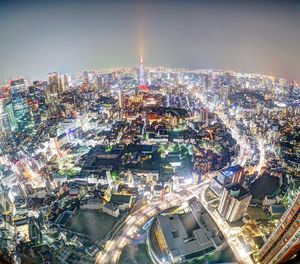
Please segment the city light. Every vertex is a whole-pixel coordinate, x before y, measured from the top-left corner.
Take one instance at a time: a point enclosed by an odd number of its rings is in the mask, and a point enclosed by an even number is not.
[[[298,43],[298,19],[290,9],[293,4],[287,3],[280,10],[271,3],[267,5],[257,2],[252,9],[245,4],[219,3],[200,5],[194,1],[179,3],[164,1],[143,1],[137,4],[88,1],[84,3],[51,3],[45,0],[38,5],[34,3],[0,3],[0,32],[2,37],[0,87],[0,262],[9,263],[89,263],[104,264],[151,263],[156,264],[209,263],[274,264],[290,263],[299,258],[300,246],[300,81],[262,74],[267,71],[292,77],[287,71],[297,71],[297,45],[289,46],[289,40]],[[268,32],[273,41],[254,39],[256,27],[260,32]],[[258,64],[261,73],[246,73],[225,69],[229,66],[245,71]],[[274,8],[272,19],[264,13]],[[206,65],[223,69],[200,69]],[[230,52],[224,52],[230,38]],[[286,31],[289,25],[294,25],[292,33]],[[273,51],[281,47],[285,50],[277,54]],[[112,65],[119,68],[99,68]],[[153,63],[172,66],[160,66]]]

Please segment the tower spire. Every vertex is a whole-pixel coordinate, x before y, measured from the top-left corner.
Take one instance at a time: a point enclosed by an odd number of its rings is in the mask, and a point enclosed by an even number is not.
[[[143,56],[141,56],[140,59],[140,63],[139,78],[139,84],[138,88],[141,90],[146,91],[148,91],[148,87],[147,87],[145,79],[145,75],[143,61]]]
[[[141,86],[144,86],[145,84],[144,69],[143,62],[143,58],[141,55],[140,63],[140,67],[139,78],[139,82]]]

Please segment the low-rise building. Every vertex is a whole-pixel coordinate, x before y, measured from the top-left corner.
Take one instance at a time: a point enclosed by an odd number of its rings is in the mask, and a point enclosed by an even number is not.
[[[271,205],[269,209],[269,211],[272,217],[279,218],[283,215],[286,210],[286,207],[283,205]]]
[[[160,215],[157,218],[156,224],[158,231],[161,235],[162,241],[170,262],[173,263],[183,263],[197,259],[206,255],[221,247],[223,243],[223,237],[217,227],[208,213],[200,203],[193,198],[189,203],[190,211],[182,214]],[[153,254],[153,248],[151,248],[150,253]]]
[[[97,210],[101,209],[103,206],[101,202],[101,199],[99,198],[91,198],[87,200],[88,201],[79,207],[83,209]]]
[[[132,196],[130,195],[116,194],[112,194],[111,196],[110,203],[116,206],[122,211],[123,211],[127,210],[131,208],[133,202],[132,200]]]
[[[120,211],[118,207],[119,206],[116,206],[113,204],[109,202],[110,203],[106,203],[103,207],[103,212],[104,212],[112,216],[117,218],[118,216],[119,218],[120,212]]]

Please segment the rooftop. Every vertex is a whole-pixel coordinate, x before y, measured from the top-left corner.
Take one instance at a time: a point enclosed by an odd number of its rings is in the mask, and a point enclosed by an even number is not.
[[[261,175],[250,187],[250,191],[254,199],[262,199],[267,195],[272,195],[275,193],[279,186],[279,181],[281,180],[277,177],[275,177],[268,175]]]
[[[250,192],[245,189],[241,184],[237,183],[233,183],[225,186],[225,187],[231,196],[238,200],[241,200],[246,197],[250,195]]]
[[[198,207],[193,202],[192,210],[194,211],[182,214],[166,215],[168,216],[159,215],[157,218],[158,224],[163,235],[169,250],[174,258],[177,257],[181,257],[185,259],[191,259],[195,257],[203,255],[216,249],[222,242],[217,234],[218,230],[213,221],[205,210],[198,206]]]
[[[112,194],[110,201],[112,203],[118,204],[125,203],[130,203],[131,197],[131,195],[126,195],[116,194]]]

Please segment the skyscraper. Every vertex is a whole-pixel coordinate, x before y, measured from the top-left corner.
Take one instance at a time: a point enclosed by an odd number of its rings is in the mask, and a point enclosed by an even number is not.
[[[6,145],[9,144],[12,138],[11,130],[9,121],[7,113],[5,113],[4,108],[3,101],[4,101],[1,97],[0,99],[0,154],[2,151],[2,149],[5,149]]]
[[[239,165],[234,165],[236,166],[231,166],[227,168],[220,171],[219,172],[217,176],[217,180],[220,184],[225,185],[232,183],[236,183],[243,184],[244,180],[244,168]]]
[[[4,108],[4,110],[7,115],[9,122],[11,131],[15,131],[16,130],[18,126],[17,127],[17,122],[15,116],[13,106],[10,100],[9,102],[5,103]]]
[[[51,102],[54,98],[57,98],[59,94],[59,80],[57,72],[53,72],[48,74],[49,87],[48,92],[48,98]]]
[[[4,186],[0,180],[0,214],[2,214],[4,216],[8,215],[13,212],[12,211],[13,207],[12,196],[10,193],[10,192],[9,188]]]
[[[207,91],[209,87],[209,76],[210,75],[206,74],[204,76],[204,85],[205,91]]]
[[[118,98],[119,108],[122,109],[122,93],[120,88],[118,91]]]
[[[12,80],[11,79],[10,84],[12,91],[12,93],[15,94],[19,93],[26,92],[27,88],[26,84],[24,80],[25,79],[18,79],[16,80]]]
[[[69,89],[69,85],[68,76],[65,74],[61,75],[60,77],[62,88],[62,92],[68,91]]]
[[[2,133],[6,134],[11,133],[10,125],[9,122],[7,114],[4,112],[0,112],[0,133]]]
[[[220,215],[229,222],[232,223],[234,222],[242,219],[245,213],[250,202],[252,196],[251,195],[245,188],[238,183],[233,183],[225,186],[220,202],[218,209]]]
[[[17,123],[17,128],[19,131],[23,131],[26,128],[31,125],[31,115],[27,100],[28,99],[21,94],[16,94],[12,96],[10,104],[11,102],[13,109],[14,117]]]
[[[260,263],[265,264],[269,264],[284,263],[295,255],[300,249],[300,194],[299,191],[291,205],[286,211],[282,217],[278,225],[267,241],[260,250],[258,259]]]

